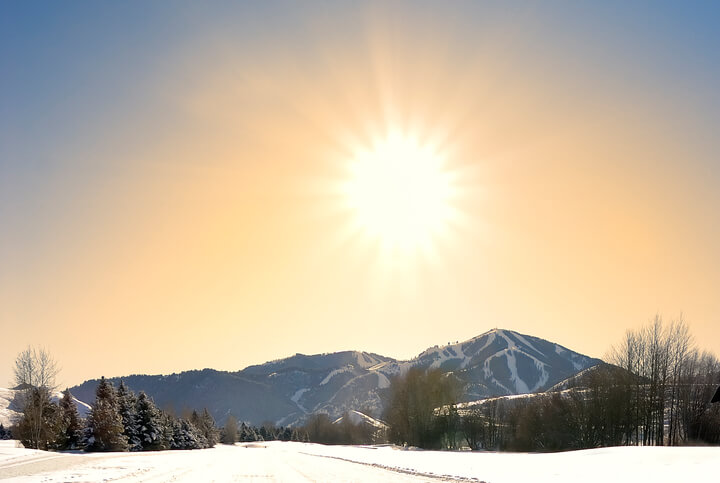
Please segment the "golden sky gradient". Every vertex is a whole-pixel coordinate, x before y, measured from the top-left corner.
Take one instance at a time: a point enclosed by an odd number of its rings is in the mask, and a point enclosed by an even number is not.
[[[9,100],[43,91],[43,104],[12,103],[2,116],[0,283],[0,386],[10,382],[13,357],[29,343],[46,346],[60,362],[62,384],[72,385],[94,377],[211,368],[233,370],[293,354],[358,349],[406,359],[435,344],[467,339],[498,326],[545,338],[599,358],[629,329],[638,327],[659,312],[669,319],[684,314],[700,347],[720,354],[720,247],[718,141],[707,133],[719,114],[717,93],[709,87],[720,71],[684,34],[691,25],[662,16],[671,30],[638,30],[648,11],[581,11],[558,18],[538,5],[487,11],[465,3],[448,10],[431,4],[385,6],[353,3],[296,10],[290,7],[246,12],[201,14],[189,6],[142,21],[124,11],[149,44],[116,41],[99,27],[77,40],[61,27],[59,41],[69,45],[60,87],[48,94],[45,80],[33,88],[19,76],[3,82]],[[389,257],[378,241],[357,232],[357,220],[342,192],[354,156],[391,132],[401,132],[441,151],[457,192],[451,203],[458,216],[434,236],[431,251],[398,250]],[[37,50],[50,35],[38,32],[33,45],[18,40],[9,50]],[[23,75],[41,75],[45,56]],[[18,53],[15,68],[32,62]],[[195,19],[185,31],[179,20]]]

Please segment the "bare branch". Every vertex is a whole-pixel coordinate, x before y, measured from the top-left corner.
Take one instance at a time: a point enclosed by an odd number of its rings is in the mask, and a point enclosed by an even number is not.
[[[18,355],[15,361],[14,376],[16,386],[27,388],[33,387],[37,388],[44,387],[51,391],[56,390],[56,377],[60,370],[57,363],[48,351],[44,348],[37,349],[31,346],[29,346]]]

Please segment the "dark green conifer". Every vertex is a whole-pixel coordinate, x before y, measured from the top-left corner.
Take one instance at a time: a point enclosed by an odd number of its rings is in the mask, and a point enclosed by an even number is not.
[[[139,434],[139,429],[137,419],[137,397],[125,384],[121,379],[117,392],[119,411],[122,419],[123,429],[123,435],[127,438],[130,451],[142,451],[142,446]]]
[[[76,449],[80,447],[82,440],[82,423],[73,396],[67,388],[63,392],[63,396],[59,402],[59,434],[57,440],[59,449]]]
[[[96,399],[87,421],[87,451],[124,451],[128,450],[127,438],[123,433],[124,429],[121,417],[116,393],[112,384],[102,377],[96,391]]]
[[[138,433],[143,450],[158,450],[167,449],[169,446],[166,440],[162,415],[160,411],[156,406],[151,398],[147,396],[144,392],[140,392],[137,399],[137,421]]]

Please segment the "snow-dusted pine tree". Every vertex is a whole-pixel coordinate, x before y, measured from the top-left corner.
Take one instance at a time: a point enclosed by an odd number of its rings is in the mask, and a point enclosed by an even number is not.
[[[119,411],[124,429],[123,432],[128,441],[129,451],[140,451],[143,449],[139,434],[139,428],[137,419],[137,397],[125,384],[121,379],[117,392]]]
[[[63,392],[63,396],[59,402],[59,425],[60,433],[57,438],[58,444],[58,448],[63,449],[76,449],[80,447],[82,440],[82,423],[74,399],[68,388]]]
[[[197,429],[189,421],[182,419],[172,420],[173,434],[171,444],[171,449],[199,449],[204,447],[201,441],[202,436],[199,433]]]
[[[122,420],[119,410],[116,392],[112,384],[102,377],[96,391],[96,399],[87,420],[86,443],[88,451],[127,451],[127,439],[123,434],[123,427]]]
[[[167,449],[168,445],[164,437],[164,428],[162,415],[160,411],[156,406],[151,398],[147,396],[144,392],[140,392],[137,399],[137,416],[138,434],[143,450],[156,450]]]

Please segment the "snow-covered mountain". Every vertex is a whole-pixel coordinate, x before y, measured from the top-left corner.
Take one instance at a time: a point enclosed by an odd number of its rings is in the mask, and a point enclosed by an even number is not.
[[[582,370],[597,364],[600,360],[588,357],[546,340],[508,330],[494,329],[470,340],[452,345],[428,349],[417,357],[418,365],[454,372],[460,379],[466,383],[465,398],[469,400],[492,396],[532,393],[542,391]]]
[[[22,407],[20,407],[20,398],[22,391],[12,389],[0,388],[0,424],[6,427],[9,427],[22,416]],[[81,417],[86,417],[90,410],[90,406],[82,401],[74,397],[74,401],[78,409],[78,412]],[[62,396],[62,392],[54,392],[50,399],[57,403]]]
[[[409,361],[401,361],[371,353],[354,351],[312,355],[297,354],[287,358],[249,367],[235,373],[207,369],[164,376],[130,376],[122,378],[132,390],[148,392],[161,407],[172,407],[179,412],[186,408],[196,409],[207,407],[218,422],[222,423],[229,414],[257,425],[269,420],[279,425],[299,424],[312,412],[326,412],[333,418],[339,418],[347,411],[356,410],[376,418],[381,417],[392,378],[412,367],[435,368],[454,374],[464,385],[463,402],[487,397],[542,391],[582,370],[601,362],[548,341],[508,330],[494,329],[467,341],[427,349]],[[81,400],[93,400],[97,379],[70,389]],[[116,385],[120,378],[113,378]]]

